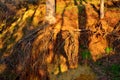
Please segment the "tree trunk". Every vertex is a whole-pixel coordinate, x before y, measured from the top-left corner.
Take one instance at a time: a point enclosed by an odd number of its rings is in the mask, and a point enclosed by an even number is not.
[[[55,0],[46,0],[46,21],[50,24],[54,24],[56,22],[55,15]]]
[[[104,0],[100,0],[100,19],[103,19],[104,17]]]

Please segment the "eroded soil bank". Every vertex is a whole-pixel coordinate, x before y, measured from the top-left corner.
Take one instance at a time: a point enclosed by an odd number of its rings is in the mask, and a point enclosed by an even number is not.
[[[101,20],[99,18],[99,1],[83,1],[82,4],[78,1],[72,0],[74,1],[69,1],[57,0],[56,14],[56,18],[57,22],[53,25],[46,24],[44,20],[45,20],[45,5],[44,1],[39,4],[35,3],[34,4],[30,3],[25,4],[21,2],[17,7],[9,2],[4,3],[0,0],[0,58],[0,79],[5,80],[46,80],[50,78],[50,80],[120,80],[120,73],[119,75],[120,68],[120,57],[119,59],[120,54],[119,49],[120,51],[120,16],[119,1],[105,1],[106,6],[105,11],[105,18]]]

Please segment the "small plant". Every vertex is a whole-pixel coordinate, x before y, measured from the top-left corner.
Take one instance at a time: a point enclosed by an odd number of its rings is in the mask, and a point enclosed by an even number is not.
[[[107,54],[111,54],[109,53],[114,49],[110,47],[109,48],[108,46],[105,50]]]
[[[88,60],[92,59],[91,54],[87,47],[85,45],[81,44],[80,47],[80,48],[82,51],[81,52],[81,56],[85,64],[87,64]]]
[[[85,7],[82,5],[78,5],[79,13],[80,14],[84,11]]]
[[[90,59],[91,58],[91,54],[89,50],[88,49],[84,49],[86,50],[82,50],[84,51],[80,54],[82,54],[82,58],[85,59]]]
[[[88,60],[92,59],[91,58],[91,54],[89,50],[88,49],[84,49],[81,54],[82,57],[85,65],[89,64],[88,63]]]

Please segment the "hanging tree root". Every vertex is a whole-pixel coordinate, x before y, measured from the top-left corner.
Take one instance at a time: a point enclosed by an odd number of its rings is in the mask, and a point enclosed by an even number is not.
[[[24,37],[16,43],[16,44],[11,51],[11,56],[7,59],[7,63],[11,69],[11,71],[15,71],[12,73],[16,73],[16,78],[19,78],[19,80],[24,80],[22,79],[29,80],[34,79],[36,78],[37,80],[41,79],[39,80],[48,80],[46,79],[48,75],[47,70],[47,68],[45,62],[44,62],[47,51],[47,43],[48,43],[50,39],[49,35],[49,31],[51,32],[48,26],[48,24],[43,24],[45,25],[42,25],[36,29],[32,31],[33,32],[29,34]],[[41,39],[38,41],[36,40]]]
[[[9,64],[7,65],[10,65],[15,73],[17,74],[17,77],[15,78],[19,77],[20,79],[21,80],[25,79],[26,80],[34,79],[34,78],[38,79],[43,80],[47,78],[48,78],[47,64],[48,62],[46,61],[50,59],[47,59],[51,57],[49,63],[52,63],[54,59],[54,56],[57,55],[62,54],[65,58],[67,61],[69,69],[70,68],[76,68],[78,64],[78,53],[79,43],[78,39],[79,35],[79,31],[82,31],[78,29],[79,30],[69,27],[71,28],[67,28],[63,27],[63,28],[56,26],[51,26],[47,24],[45,24],[41,26],[34,30],[33,31],[33,32],[27,35],[16,43],[16,44],[13,48],[11,52],[11,55],[8,60]],[[52,56],[50,55],[52,52]],[[61,64],[60,61],[59,64]],[[61,51],[62,50],[64,51]],[[27,75],[29,76],[26,76]]]

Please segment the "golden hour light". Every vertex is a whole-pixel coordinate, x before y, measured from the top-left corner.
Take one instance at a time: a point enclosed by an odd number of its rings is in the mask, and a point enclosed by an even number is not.
[[[120,0],[0,0],[0,80],[120,80]]]

